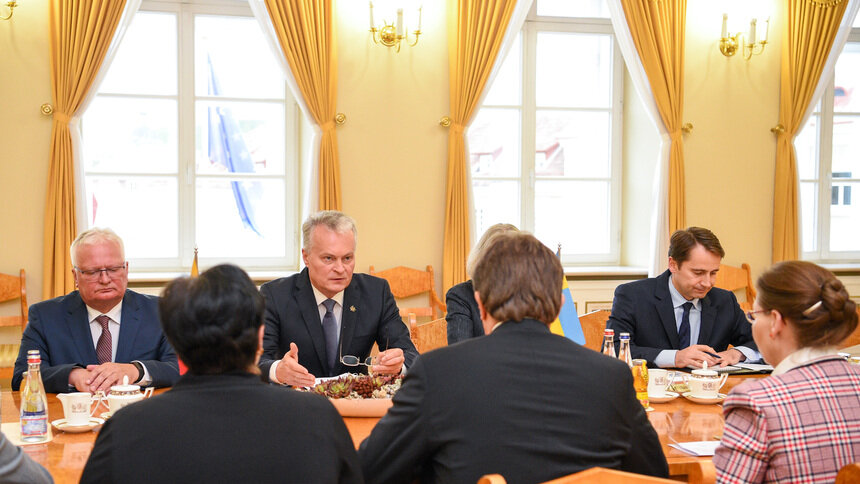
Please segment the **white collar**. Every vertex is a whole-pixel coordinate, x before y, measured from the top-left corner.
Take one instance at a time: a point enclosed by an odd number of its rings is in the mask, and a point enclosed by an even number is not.
[[[790,354],[779,363],[773,370],[772,375],[780,375],[794,368],[816,359],[837,354],[837,348],[833,346],[825,347],[807,347],[801,348]]]
[[[86,305],[88,316],[88,322],[91,323],[99,316],[103,314],[109,317],[110,319],[120,325],[121,314],[122,310],[122,299],[117,305],[107,312],[103,313],[93,308],[88,305]]]
[[[339,306],[343,307],[344,290],[337,293],[331,298],[329,298],[319,291],[316,287],[311,284],[314,294],[317,306],[322,305],[322,303],[328,299],[333,299]]]
[[[674,285],[673,281],[673,277],[670,273],[668,285],[669,285],[669,290],[673,305],[673,309],[681,306],[685,303],[688,302],[692,303],[694,308],[698,310],[700,309],[700,298],[695,298],[689,301],[680,293]]]

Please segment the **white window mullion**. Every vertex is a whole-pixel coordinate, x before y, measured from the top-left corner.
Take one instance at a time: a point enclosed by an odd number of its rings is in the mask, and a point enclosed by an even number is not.
[[[536,130],[536,53],[537,31],[531,22],[525,22],[523,30],[524,35],[522,71],[523,79],[521,121],[522,125],[520,194],[522,207],[521,216],[521,228],[531,232],[535,231],[535,176]]]
[[[178,111],[180,148],[179,159],[179,198],[180,202],[179,213],[179,258],[181,266],[190,266],[193,259],[193,252],[197,242],[195,238],[195,187],[196,183],[195,140],[194,52],[194,12],[183,5],[180,15],[178,61],[179,59],[179,90],[180,102]]]
[[[818,213],[819,221],[817,234],[819,245],[819,257],[825,260],[831,258],[830,243],[831,202],[832,180],[832,160],[834,85],[832,80],[823,94],[821,104],[820,127],[818,136],[819,158],[818,164],[819,192],[819,208]]]

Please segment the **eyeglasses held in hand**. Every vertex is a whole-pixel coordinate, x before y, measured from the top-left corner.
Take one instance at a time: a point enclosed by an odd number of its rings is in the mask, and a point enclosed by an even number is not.
[[[121,274],[121,271],[127,267],[127,263],[121,264],[123,265],[112,267],[99,269],[85,270],[75,267],[75,268],[85,280],[98,280],[103,272],[108,275],[109,278],[114,279],[118,278]]]
[[[374,362],[374,357],[368,357],[362,362],[357,356],[347,355],[342,356],[340,361],[343,365],[348,366],[356,366],[363,365],[368,367],[373,366]]]

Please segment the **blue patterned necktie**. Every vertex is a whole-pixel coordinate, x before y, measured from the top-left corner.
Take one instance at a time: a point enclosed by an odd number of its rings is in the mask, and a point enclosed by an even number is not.
[[[682,305],[683,309],[683,313],[680,326],[678,330],[679,341],[680,341],[679,349],[683,349],[690,346],[690,320],[689,322],[690,311],[693,306],[692,302],[687,302]]]
[[[336,364],[338,337],[337,324],[335,316],[332,311],[336,303],[333,299],[327,299],[322,303],[326,310],[322,323],[325,338],[326,356],[326,361],[328,365],[328,376],[331,376]]]

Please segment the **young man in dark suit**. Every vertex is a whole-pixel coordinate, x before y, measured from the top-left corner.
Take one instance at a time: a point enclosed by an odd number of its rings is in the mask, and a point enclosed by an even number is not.
[[[733,293],[713,286],[725,253],[718,239],[710,230],[696,227],[676,231],[670,238],[669,269],[659,276],[621,285],[616,288],[612,311],[606,327],[614,330],[616,337],[623,332],[630,333],[631,357],[644,359],[655,367],[701,367],[704,361],[710,366],[724,366],[747,360],[752,361],[761,359],[752,338],[750,326]]]
[[[302,255],[306,268],[297,274],[266,283],[260,288],[267,301],[266,307],[264,353],[259,364],[264,380],[291,386],[313,386],[315,377],[333,376],[346,372],[367,372],[366,366],[348,366],[343,364],[343,356],[354,356],[363,364],[370,354],[374,341],[381,350],[373,367],[374,373],[398,373],[412,364],[417,353],[386,281],[366,274],[354,274],[357,229],[353,220],[342,212],[324,211],[313,215],[304,222]]]
[[[583,347],[566,338],[550,333],[549,326],[559,313],[562,303],[562,268],[556,255],[528,233],[508,232],[493,237],[472,273],[476,299],[487,335],[422,354],[409,371],[393,401],[393,406],[360,446],[359,455],[366,481],[383,483],[438,482],[476,482],[483,474],[500,473],[509,483],[541,482],[597,466],[659,476],[668,475],[668,467],[655,431],[634,394],[631,370],[622,362]]]
[[[127,377],[129,382],[144,386],[171,386],[179,377],[177,358],[162,332],[157,313],[157,298],[128,290],[128,264],[125,258],[122,240],[110,229],[92,228],[80,234],[70,248],[76,290],[64,296],[41,302],[30,307],[27,326],[24,332],[12,379],[12,388],[18,390],[27,368],[27,351],[35,349],[40,351],[42,376],[46,391],[54,393],[74,391],[89,392],[106,391]]]

